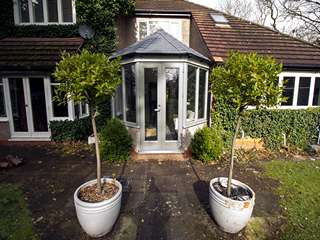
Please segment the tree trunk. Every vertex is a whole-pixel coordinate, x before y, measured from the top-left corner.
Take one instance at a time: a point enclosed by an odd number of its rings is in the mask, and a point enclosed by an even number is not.
[[[238,133],[240,126],[241,121],[242,111],[240,111],[238,116],[235,130],[232,142],[231,155],[230,167],[229,172],[227,188],[227,196],[230,197],[231,195],[231,182],[233,174],[234,161],[235,149],[235,145]]]
[[[96,119],[96,110],[93,110],[91,113],[91,117],[93,132],[95,140],[96,159],[97,161],[97,187],[98,193],[101,193],[101,162],[100,158],[99,141],[98,135],[97,133],[96,122],[95,117]]]

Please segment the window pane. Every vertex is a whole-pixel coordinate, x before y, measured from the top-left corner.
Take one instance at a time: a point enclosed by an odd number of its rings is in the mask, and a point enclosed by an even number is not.
[[[315,106],[320,106],[320,77],[316,77],[315,79],[315,83],[314,92],[313,101],[312,105]]]
[[[87,106],[87,104],[82,102],[81,105],[81,115],[83,116],[88,115]]]
[[[157,127],[158,117],[158,113],[154,110],[159,107],[158,106],[157,98],[157,87],[158,73],[158,69],[156,68],[144,68],[145,94],[145,141],[154,141],[158,139],[158,132]]]
[[[41,0],[33,0],[32,3],[33,8],[33,12],[34,22],[44,22],[43,11],[43,1]]]
[[[57,0],[47,0],[48,14],[48,22],[58,22],[58,13],[57,4]]]
[[[309,97],[310,88],[311,78],[309,77],[300,77],[299,86],[298,96],[298,100],[297,105],[300,106],[306,106],[308,105]]]
[[[62,6],[62,10],[63,22],[73,22],[72,11],[72,0],[63,0],[62,2],[61,0]]]
[[[120,119],[123,120],[123,98],[122,83],[117,89],[115,95],[114,102],[115,100],[115,116]]]
[[[56,95],[55,90],[55,89],[57,86],[58,85],[53,85],[51,86],[52,100],[53,116],[56,117],[68,117],[68,105],[67,103],[63,104],[62,105],[53,100]]]
[[[295,81],[295,77],[284,77],[284,87],[283,96],[288,98],[287,99],[285,103],[284,101],[282,104],[284,106],[292,106],[293,102],[294,89]]]
[[[206,93],[205,95],[206,87],[206,71],[202,69],[200,69],[199,84],[199,91],[198,108],[198,119],[204,118],[205,114],[205,101]]]
[[[139,40],[140,40],[144,39],[147,35],[147,22],[139,22]]]
[[[28,0],[19,0],[18,2],[19,8],[20,22],[25,23],[26,23],[30,22],[29,15],[29,11]]]
[[[3,85],[0,85],[0,117],[6,117],[5,103],[4,98],[4,90]],[[1,80],[2,82],[2,79]]]
[[[126,121],[131,122],[136,122],[136,89],[135,70],[135,65],[133,64],[129,64],[131,65],[127,65],[124,67],[125,73],[125,84],[126,104]]]
[[[167,68],[165,69],[166,79],[166,140],[178,140],[178,114],[179,84],[179,68]]]
[[[195,118],[195,103],[196,79],[196,75],[197,71],[196,67],[190,66],[189,64],[188,69],[188,73],[187,92],[187,120],[190,121],[194,120]]]

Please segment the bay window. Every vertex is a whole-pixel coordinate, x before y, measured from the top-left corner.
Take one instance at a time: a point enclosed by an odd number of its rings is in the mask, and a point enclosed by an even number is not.
[[[71,24],[76,22],[75,11],[75,0],[14,0],[14,9],[15,23],[24,25],[31,24]]]

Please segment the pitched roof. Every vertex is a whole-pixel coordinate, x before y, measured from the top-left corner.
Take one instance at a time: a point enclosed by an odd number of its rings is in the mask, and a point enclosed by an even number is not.
[[[83,38],[5,38],[0,40],[0,70],[6,71],[11,70],[37,70],[52,69],[56,63],[59,59],[63,51],[76,51],[82,46],[83,42]]]
[[[163,30],[161,29],[154,33],[124,49],[118,51],[113,57],[123,56],[121,57],[130,56],[135,54],[150,55],[185,55],[208,61],[210,61],[209,59],[196,51],[190,48]]]
[[[250,52],[254,51],[263,55],[272,55],[286,67],[301,68],[320,68],[320,48],[306,42],[253,23],[241,19],[227,14],[223,14],[229,22],[230,28],[216,26],[209,13],[222,14],[221,12],[189,2],[181,0],[150,0],[146,1],[142,0],[137,0],[136,5],[136,11],[151,11],[155,12],[170,11],[181,11],[190,12],[211,55],[213,60],[218,61],[225,60],[230,50],[237,50],[243,52]]]

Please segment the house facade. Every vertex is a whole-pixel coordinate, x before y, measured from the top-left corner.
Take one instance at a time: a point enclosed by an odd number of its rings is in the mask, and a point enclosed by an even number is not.
[[[279,75],[279,83],[288,82],[283,93],[289,100],[278,108],[296,109],[320,106],[320,48],[308,43],[274,31],[259,25],[183,0],[157,0],[141,1],[137,0],[133,16],[118,16],[117,27],[118,50],[112,57],[122,57],[123,71],[123,81],[112,100],[112,115],[122,120],[132,134],[137,152],[181,152],[186,149],[194,132],[210,122],[210,114],[211,98],[208,92],[209,85],[208,80],[211,68],[225,61],[230,50],[237,50],[243,52],[256,52],[262,55],[275,57],[283,66],[284,71]],[[71,101],[64,106],[56,105],[52,100],[54,93],[53,89],[57,84],[50,76],[62,50],[69,51],[76,51],[82,47],[84,40],[79,37],[65,38],[34,38],[18,37],[12,38],[4,37],[0,42],[0,140],[50,140],[50,130],[47,124],[53,120],[73,119],[88,116],[88,107],[84,104],[75,106]],[[13,11],[15,24],[19,26],[34,24],[46,26],[57,24],[61,26],[76,24],[75,2],[71,0],[42,0],[36,4],[31,0],[14,0]]]

